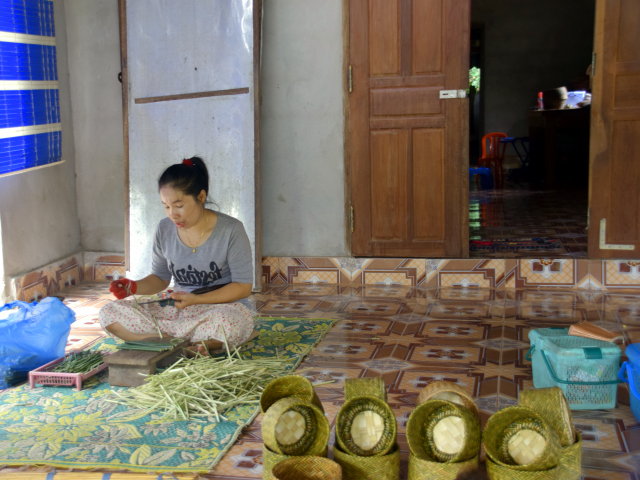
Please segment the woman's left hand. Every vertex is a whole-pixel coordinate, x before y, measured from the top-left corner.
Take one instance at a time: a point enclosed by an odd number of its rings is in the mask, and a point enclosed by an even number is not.
[[[179,309],[182,309],[188,306],[198,304],[198,295],[187,292],[176,291],[171,293],[170,297],[175,301],[174,306]]]

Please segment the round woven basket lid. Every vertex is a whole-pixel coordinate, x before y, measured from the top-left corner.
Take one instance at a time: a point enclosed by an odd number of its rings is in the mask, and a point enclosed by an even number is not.
[[[324,412],[322,404],[319,399],[311,382],[305,377],[298,375],[286,375],[273,380],[266,385],[262,393],[260,400],[260,404],[262,412],[266,412],[269,407],[279,399],[291,396],[297,397],[301,400],[312,404]]]
[[[288,455],[317,455],[326,450],[330,432],[330,427],[328,421],[323,412],[316,407],[295,397],[285,397],[275,402],[265,413],[262,420],[262,436],[265,445],[275,452]]]
[[[418,405],[432,399],[445,400],[464,406],[473,412],[474,414],[479,415],[479,412],[476,404],[472,396],[456,383],[449,381],[440,380],[438,381],[432,381],[420,391],[418,399]]]
[[[367,378],[347,379],[345,381],[344,390],[345,400],[347,400],[361,396],[375,397],[387,401],[385,386],[382,377],[365,377]]]
[[[272,471],[273,467],[285,460],[294,457],[273,452],[273,451],[263,444],[262,453],[263,474],[262,479],[265,480],[277,480]],[[319,456],[327,457],[328,449],[325,449]]]
[[[481,442],[481,431],[479,418],[467,408],[449,401],[433,399],[418,405],[412,412],[407,422],[406,435],[411,453],[418,458],[435,462],[450,463],[465,461],[478,455]]]
[[[362,456],[354,455],[344,452],[337,444],[334,445],[333,454],[334,460],[342,467],[343,477],[344,480],[400,480],[400,452],[396,444],[386,455],[370,456]]]
[[[389,405],[383,400],[377,397],[367,396],[358,396],[345,402],[338,413],[336,419],[336,429],[335,433],[337,442],[345,453],[362,456],[375,456],[387,454],[395,445],[397,429],[395,416]]]
[[[532,409],[543,417],[557,433],[561,446],[568,446],[574,444],[576,437],[576,433],[570,408],[566,399],[562,391],[559,387],[549,387],[551,388],[529,389],[521,391],[519,397],[519,404]]]
[[[272,476],[279,480],[342,480],[342,470],[339,464],[327,458],[318,456],[296,456],[281,461],[272,468]]]
[[[262,453],[263,474],[262,477],[263,480],[276,480],[276,477],[274,476],[272,471],[273,467],[282,461],[292,457],[274,452],[266,446],[268,445],[263,444]]]
[[[512,469],[530,471],[554,468],[558,465],[561,449],[557,435],[553,429],[540,415],[530,408],[519,406],[505,407],[491,416],[485,426],[483,434],[483,442],[487,455],[497,464],[511,467]]]

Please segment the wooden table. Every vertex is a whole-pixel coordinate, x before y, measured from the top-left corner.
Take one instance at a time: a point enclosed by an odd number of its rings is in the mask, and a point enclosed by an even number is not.
[[[575,186],[585,186],[588,178],[589,162],[589,148],[590,106],[581,108],[556,110],[530,110],[528,117],[530,144],[531,166],[537,177],[543,180],[545,186],[551,188],[564,186],[568,184]]]

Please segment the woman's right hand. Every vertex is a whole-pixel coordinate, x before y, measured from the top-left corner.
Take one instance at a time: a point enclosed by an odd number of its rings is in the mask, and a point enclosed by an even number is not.
[[[120,278],[122,279],[115,280],[111,282],[109,290],[112,292],[117,299],[122,299],[136,293],[137,289],[137,285],[136,281],[125,278]]]

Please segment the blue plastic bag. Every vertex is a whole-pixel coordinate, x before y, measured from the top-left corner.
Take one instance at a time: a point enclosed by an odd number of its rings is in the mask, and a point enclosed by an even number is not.
[[[0,388],[5,388],[26,378],[28,372],[64,355],[71,324],[75,321],[74,311],[64,305],[60,299],[53,297],[48,297],[38,302],[29,303],[18,301],[8,303],[0,308]]]

